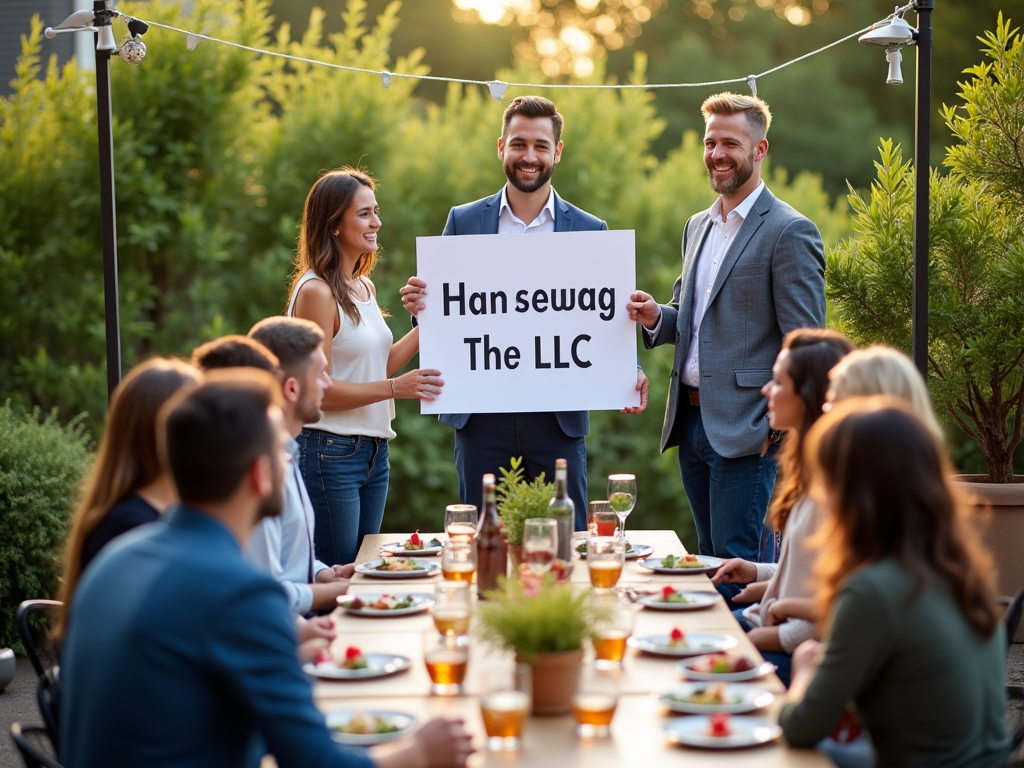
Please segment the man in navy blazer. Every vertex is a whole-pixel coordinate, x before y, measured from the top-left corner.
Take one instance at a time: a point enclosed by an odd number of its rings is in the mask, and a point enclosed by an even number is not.
[[[778,470],[774,459],[780,434],[770,431],[762,388],[772,377],[772,367],[786,333],[800,327],[821,327],[825,318],[823,245],[816,225],[773,195],[760,179],[761,164],[769,147],[766,136],[771,117],[767,104],[755,97],[724,93],[708,98],[701,107],[706,123],[704,159],[712,188],[721,194],[712,207],[691,217],[683,230],[682,269],[669,304],[661,305],[641,290],[633,294],[627,311],[644,326],[645,345],[675,344],[675,354],[661,444],[663,451],[678,444],[681,475],[694,517],[700,554],[757,561],[774,559],[774,539],[763,522]]]
[[[460,721],[432,720],[395,752],[381,754],[336,745],[313,702],[311,686],[297,658],[296,636],[285,593],[273,578],[254,569],[243,557],[242,544],[262,517],[280,514],[282,502],[284,430],[278,381],[263,371],[214,371],[199,388],[178,395],[164,407],[158,429],[163,463],[171,470],[182,501],[162,522],[140,528],[107,547],[86,572],[70,608],[68,635],[62,658],[61,759],[66,768],[255,768],[266,751],[274,755],[280,768],[318,766],[354,768],[464,765],[471,748]]]
[[[496,145],[508,182],[500,191],[488,197],[451,209],[442,235],[513,234],[607,230],[607,223],[561,199],[550,185],[554,167],[560,161],[563,146],[561,136],[564,120],[553,103],[543,97],[527,96],[515,98],[504,111],[502,133]],[[482,475],[489,473],[497,475],[499,467],[509,467],[509,458],[522,455],[527,481],[544,472],[551,478],[557,457],[568,461],[568,492],[576,508],[576,530],[587,529],[587,482],[585,437],[589,432],[588,412],[582,411],[544,413],[492,414],[445,414],[439,420],[455,430],[455,455],[461,502],[482,506]],[[414,276],[401,290],[404,307],[415,316],[425,306],[426,284]],[[629,413],[639,413],[646,409],[648,380],[639,367],[637,389],[641,394],[641,406],[622,409]]]

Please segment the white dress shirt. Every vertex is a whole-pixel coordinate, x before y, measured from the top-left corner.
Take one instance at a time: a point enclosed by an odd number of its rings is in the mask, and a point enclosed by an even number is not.
[[[699,387],[699,347],[698,340],[700,325],[710,299],[712,290],[722,261],[757,198],[766,186],[763,181],[722,220],[722,197],[718,198],[706,213],[710,220],[711,226],[697,259],[693,291],[691,337],[688,341],[688,348],[680,380],[691,387]],[[661,320],[660,316],[656,326],[652,330],[643,329],[652,338],[660,328]]]
[[[538,216],[531,222],[527,224],[514,215],[507,199],[506,186],[502,188],[501,195],[497,234],[511,234],[553,233],[555,229],[554,191],[551,187],[548,199]]]
[[[299,443],[292,439],[286,448],[291,457],[285,478],[283,511],[279,517],[265,518],[256,526],[249,540],[245,554],[248,561],[260,570],[274,577],[285,590],[292,611],[301,615],[311,611],[313,596],[309,584],[314,581],[317,573],[329,567],[315,558],[313,541],[314,523],[314,511],[298,466]]]

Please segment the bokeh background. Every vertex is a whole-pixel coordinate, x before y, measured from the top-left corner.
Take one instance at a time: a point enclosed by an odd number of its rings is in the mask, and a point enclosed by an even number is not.
[[[386,91],[376,76],[291,64],[207,42],[188,52],[183,36],[154,28],[144,37],[150,53],[141,67],[112,62],[122,342],[125,368],[154,354],[187,356],[194,345],[227,332],[245,333],[255,320],[283,311],[303,200],[319,171],[346,164],[363,166],[379,179],[384,260],[373,277],[396,337],[409,327],[396,291],[415,270],[415,237],[441,233],[449,207],[493,193],[505,181],[494,149],[504,105],[525,89],[510,89],[500,104],[479,87],[394,79]],[[381,0],[193,0],[118,3],[126,13],[256,46],[347,65],[462,78],[532,82],[693,82],[733,78],[761,72],[868,26],[893,10],[883,0],[409,0],[403,4]],[[12,21],[25,37],[21,54],[0,62],[8,87],[0,105],[0,396],[19,412],[39,406],[65,423],[80,414],[94,438],[103,427],[106,401],[95,101],[92,79],[42,38],[41,28],[64,18],[29,18],[46,4],[23,3],[31,8]],[[699,104],[715,87],[627,91],[567,91],[531,88],[555,101],[566,118],[565,150],[553,182],[561,195],[618,228],[636,230],[638,286],[666,299],[680,268],[679,240],[686,218],[713,202],[701,160]],[[911,156],[914,119],[914,48],[904,52],[904,86],[886,86],[884,54],[850,41],[758,81],[758,92],[773,108],[768,175],[770,188],[817,223],[829,247],[851,234],[846,192],[867,187],[874,177],[880,139],[894,139]],[[639,500],[629,526],[676,529],[690,547],[695,543],[674,453],[657,452],[672,350],[639,353],[652,382],[649,411],[639,417],[594,412],[588,445],[591,498],[602,498],[607,473],[630,470],[638,476]],[[385,530],[438,529],[444,505],[457,499],[450,430],[419,414],[416,402],[399,401],[392,453],[392,483],[384,524]],[[997,14],[1024,21],[1023,0],[939,0],[936,10],[931,164],[940,167],[949,135],[939,115],[940,105],[957,103],[962,70],[980,61],[978,35],[995,27]],[[963,471],[985,471],[980,453],[961,433],[950,431],[955,457]]]

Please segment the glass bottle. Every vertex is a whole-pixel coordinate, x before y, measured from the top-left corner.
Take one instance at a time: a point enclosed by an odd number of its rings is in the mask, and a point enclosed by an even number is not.
[[[574,503],[568,495],[567,488],[567,460],[557,458],[555,470],[555,494],[548,506],[548,517],[556,519],[558,523],[558,546],[557,557],[570,567],[572,562],[572,536],[574,527],[575,515]]]
[[[479,599],[485,599],[485,591],[498,588],[498,578],[506,576],[507,570],[507,548],[502,532],[496,506],[496,492],[495,475],[486,473],[483,477],[483,507],[478,524],[476,536],[477,556],[477,590]]]

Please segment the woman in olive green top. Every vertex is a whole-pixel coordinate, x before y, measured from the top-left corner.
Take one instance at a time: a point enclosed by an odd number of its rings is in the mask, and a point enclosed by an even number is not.
[[[1010,750],[1004,724],[1005,637],[995,601],[993,568],[968,519],[970,508],[959,501],[947,480],[951,470],[934,435],[906,406],[890,398],[858,398],[839,404],[813,427],[805,444],[805,465],[812,471],[812,491],[827,512],[818,566],[820,614],[830,616],[824,644],[807,640],[793,655],[793,683],[779,720],[788,741],[795,746],[812,746],[831,732],[850,701],[875,744],[878,766],[984,767],[1002,764]]]

